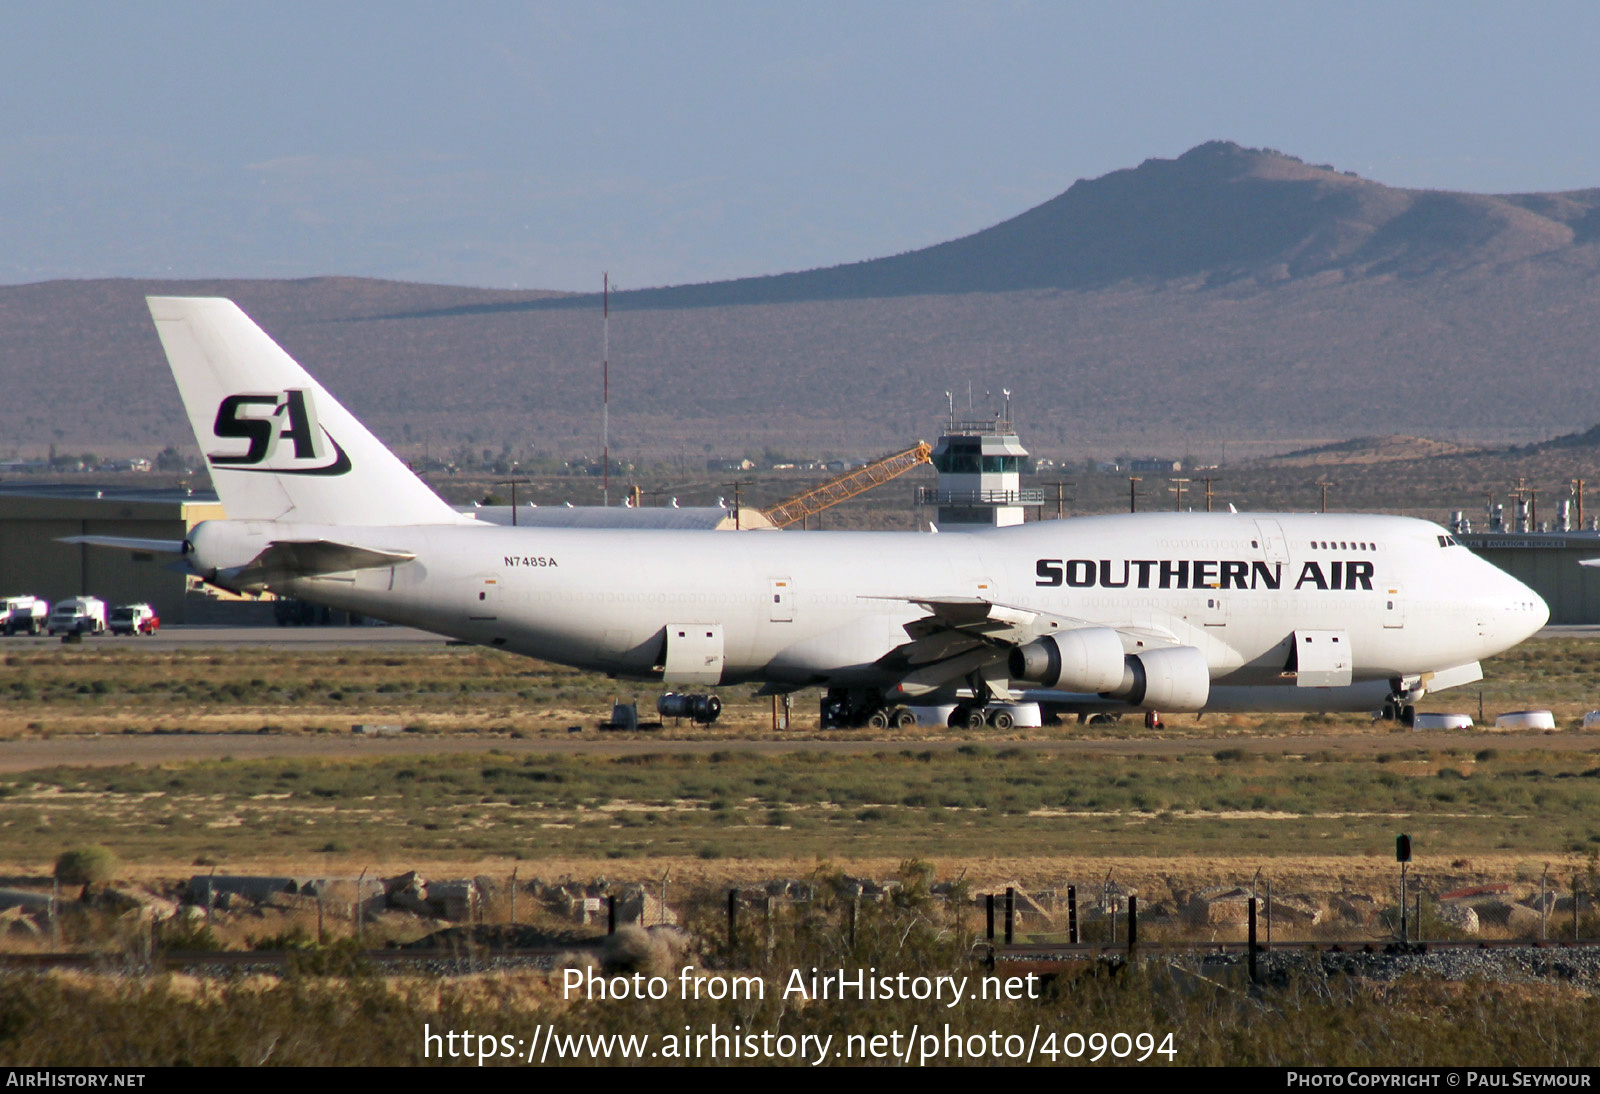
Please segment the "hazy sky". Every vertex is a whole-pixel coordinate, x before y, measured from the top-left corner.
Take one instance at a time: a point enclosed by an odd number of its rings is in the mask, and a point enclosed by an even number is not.
[[[1600,3],[1416,2],[824,2],[320,3],[0,2],[0,283],[111,276],[276,277],[347,274],[501,287],[594,289],[604,268],[626,288],[777,272],[897,253],[978,230],[1058,194],[1073,182],[1219,138],[1270,147],[1396,185],[1494,192],[1573,189],[1599,185]]]

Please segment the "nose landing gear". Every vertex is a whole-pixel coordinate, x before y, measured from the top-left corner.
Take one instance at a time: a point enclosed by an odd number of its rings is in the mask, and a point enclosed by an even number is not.
[[[1380,711],[1379,718],[1388,721],[1396,721],[1408,728],[1414,728],[1416,713],[1415,703],[1423,697],[1426,689],[1419,685],[1407,687],[1404,678],[1394,678],[1390,680],[1391,690]]]
[[[1414,705],[1391,698],[1385,702],[1380,712],[1380,719],[1387,721],[1397,721],[1402,725],[1408,728],[1414,727],[1415,723],[1416,711]]]

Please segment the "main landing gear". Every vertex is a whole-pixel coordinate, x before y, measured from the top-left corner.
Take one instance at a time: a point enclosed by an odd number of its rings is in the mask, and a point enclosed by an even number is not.
[[[844,689],[830,689],[822,698],[820,706],[821,727],[825,729],[835,728],[906,729],[917,725],[916,713],[904,706],[884,703],[881,695],[873,691]]]
[[[905,705],[885,702],[881,693],[863,689],[829,689],[820,702],[821,727],[825,729],[865,728],[874,730],[909,729],[918,725],[918,713]],[[1003,731],[1016,727],[1017,715],[1005,704],[997,702],[986,692],[956,705],[944,723],[951,727],[976,730],[988,727]]]
[[[981,729],[987,725],[999,730],[1009,730],[1015,726],[1015,718],[1011,712],[1003,708],[993,708],[981,703],[965,703],[957,706],[948,719],[948,726],[973,730]]]

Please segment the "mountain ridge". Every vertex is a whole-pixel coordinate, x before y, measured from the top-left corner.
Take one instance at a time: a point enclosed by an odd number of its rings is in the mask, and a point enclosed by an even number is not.
[[[994,226],[926,249],[810,271],[612,295],[612,452],[736,452],[770,445],[837,454],[881,451],[937,429],[947,388],[1018,391],[1017,421],[1037,451],[1065,454],[1147,451],[1250,455],[1390,432],[1519,444],[1586,429],[1600,416],[1600,188],[1549,194],[1487,195],[1395,188],[1276,152],[1211,141],[1173,159],[1155,159],[1087,181]],[[397,448],[503,444],[558,456],[599,454],[600,296],[331,279],[49,282],[0,288],[0,446],[193,447],[141,296],[152,293],[228,295]]]
[[[1212,140],[1170,160],[1154,159],[1092,179],[1080,179],[1061,194],[1012,218],[957,239],[888,256],[793,272],[614,293],[616,308],[693,307],[911,295],[1109,288],[1122,283],[1149,284],[1200,277],[1208,287],[1243,281],[1270,284],[1336,272],[1344,278],[1391,274],[1413,276],[1490,262],[1516,261],[1600,240],[1600,188],[1565,192],[1499,195],[1391,187],[1279,152]],[[571,294],[562,298],[506,308],[584,307],[597,294]]]

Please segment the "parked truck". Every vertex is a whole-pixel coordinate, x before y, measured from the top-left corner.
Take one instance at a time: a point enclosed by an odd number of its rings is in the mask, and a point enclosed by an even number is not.
[[[0,628],[7,637],[20,633],[36,635],[47,629],[50,604],[34,595],[6,597],[3,601],[3,612],[0,616]]]
[[[98,598],[85,596],[58,601],[49,615],[48,632],[51,636],[72,634],[93,635],[105,634],[107,627],[106,603]]]
[[[154,635],[160,627],[160,619],[151,605],[146,602],[128,605],[117,606],[111,613],[108,625],[112,634],[129,636],[146,635]]]

